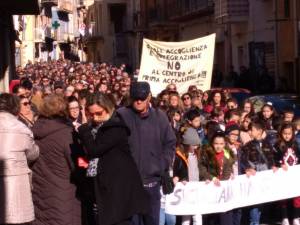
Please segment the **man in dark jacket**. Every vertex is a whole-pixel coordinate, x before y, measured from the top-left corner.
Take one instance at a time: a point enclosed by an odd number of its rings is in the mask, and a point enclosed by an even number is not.
[[[147,215],[137,219],[134,222],[138,225],[142,220],[145,225],[159,225],[160,195],[160,188],[161,176],[168,170],[172,163],[174,157],[176,141],[175,135],[169,123],[166,114],[159,110],[152,108],[150,104],[151,96],[149,83],[145,82],[138,82],[133,84],[132,84],[130,92],[132,103],[129,107],[120,108],[118,111],[125,121],[131,132],[129,139],[129,142],[131,150],[144,184],[144,187],[150,196],[151,200],[151,212]]]

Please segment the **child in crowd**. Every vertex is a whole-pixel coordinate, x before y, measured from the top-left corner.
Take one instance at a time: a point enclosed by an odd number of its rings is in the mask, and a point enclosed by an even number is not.
[[[219,124],[220,128],[224,133],[225,129],[224,118],[225,115],[223,109],[220,107],[215,107],[212,111],[210,115],[210,120],[215,121]]]
[[[229,98],[226,102],[226,109],[228,110],[237,109],[238,107],[238,101],[234,98]]]
[[[274,107],[273,106],[271,102],[268,102],[262,107],[260,116],[261,120],[264,124],[265,127],[267,131],[272,130],[277,130],[278,126],[280,121],[278,117]]]
[[[251,132],[249,128],[249,126],[251,123],[252,119],[250,114],[246,114],[240,122],[240,140],[243,145],[247,144],[248,142],[252,140],[251,136]]]
[[[264,137],[265,128],[263,123],[259,120],[255,120],[251,122],[249,127],[251,131],[251,135],[253,139],[244,146],[242,147],[241,156],[241,172],[246,174],[248,176],[254,175],[258,172],[270,169],[274,166],[273,147]],[[250,225],[259,225],[260,223],[261,211],[259,207],[255,206],[250,208]]]
[[[292,166],[299,164],[300,155],[295,137],[295,131],[292,123],[284,123],[281,127],[279,131],[279,136],[277,141],[275,145],[274,154],[275,164],[277,167],[281,167],[285,170],[287,170],[287,167]],[[293,225],[300,225],[299,219],[300,215],[300,197],[296,197],[296,198],[289,200],[282,201],[281,207],[282,213],[282,225],[289,225],[288,212],[287,206],[292,202],[293,212],[292,218],[293,222]]]
[[[186,121],[187,119],[188,126],[192,127],[197,130],[197,132],[199,136],[201,142],[201,144],[205,136],[204,130],[201,124],[201,122],[204,120],[197,109],[192,109],[188,111],[185,116],[186,116]]]
[[[198,163],[200,152],[200,138],[195,128],[189,127],[183,133],[181,137],[182,141],[180,142],[182,143],[176,150],[176,154],[173,169],[173,179],[174,183],[181,182],[195,181],[199,181],[199,172]],[[182,225],[189,225],[192,216],[193,221],[193,225],[202,225],[202,217],[199,213],[199,215],[189,216],[182,216]]]
[[[233,176],[235,177],[241,174],[240,169],[240,164],[241,144],[239,141],[240,132],[240,128],[238,124],[234,122],[229,122],[226,126],[225,135],[226,133],[226,148],[231,150],[233,152],[235,159],[236,159],[234,164],[233,165]],[[232,212],[233,224],[236,225],[240,225],[241,221],[242,212],[241,209],[233,209]]]
[[[293,122],[294,118],[294,113],[293,109],[285,109],[283,112],[283,122]]]
[[[175,132],[176,134],[179,130],[181,125],[182,120],[181,122],[181,111],[178,109],[170,109],[169,111],[168,109],[167,115],[171,125]]]
[[[235,157],[233,152],[225,147],[226,145],[225,134],[222,132],[217,132],[212,138],[210,144],[205,146],[203,148],[199,163],[200,176],[200,180],[208,182],[212,181],[215,185],[219,186],[221,180],[227,180],[231,178],[233,171],[233,166],[235,161]],[[214,215],[206,216],[205,224],[214,225],[226,225],[233,224],[233,216],[232,210],[227,212]]]
[[[231,122],[239,123],[240,119],[241,119],[241,115],[240,110],[236,109],[232,109],[228,110],[225,114],[225,121],[226,123]]]
[[[298,145],[298,152],[300,152],[300,118],[297,119],[293,121],[295,122],[293,123],[295,128],[295,135],[296,141]]]

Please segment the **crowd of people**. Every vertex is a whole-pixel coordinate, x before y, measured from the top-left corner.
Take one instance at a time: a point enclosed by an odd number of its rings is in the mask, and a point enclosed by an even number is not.
[[[300,118],[295,118],[293,110],[287,109],[279,115],[270,101],[259,109],[255,109],[251,101],[239,102],[228,93],[219,90],[203,91],[192,85],[182,94],[178,93],[176,84],[170,84],[156,97],[152,96],[150,85],[146,82],[139,82],[135,80],[138,70],[128,74],[125,63],[118,67],[103,63],[78,63],[62,60],[48,62],[29,63],[23,68],[17,67],[18,81],[12,82],[11,93],[0,93],[0,189],[0,202],[3,207],[0,211],[0,224],[69,225],[83,224],[88,225],[141,225],[163,225],[188,224],[201,225],[240,225],[242,217],[246,217],[250,225],[260,225],[261,206],[252,206],[248,209],[236,209],[223,213],[207,215],[175,216],[165,213],[165,194],[172,192],[172,188],[167,184],[170,179],[175,186],[177,182],[202,181],[220,186],[222,181],[232,179],[239,175],[255,176],[256,172],[272,169],[276,172],[280,168],[285,170],[300,163]],[[281,209],[282,224],[300,225],[300,197],[277,202]],[[292,213],[287,209],[291,205],[293,209]]]

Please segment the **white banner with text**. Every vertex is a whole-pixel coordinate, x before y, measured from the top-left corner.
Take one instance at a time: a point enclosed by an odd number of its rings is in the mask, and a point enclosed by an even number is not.
[[[211,182],[207,184],[204,182],[189,182],[185,185],[181,183],[177,184],[173,193],[167,196],[166,201],[166,212],[175,215],[185,215],[206,214],[224,212],[237,208],[291,198],[300,196],[300,164],[289,168],[287,172],[281,169],[275,172],[271,170],[256,173],[255,176],[248,177],[245,175],[240,175],[233,179],[226,181],[221,181],[221,186],[216,186]]]
[[[195,85],[200,89],[204,91],[210,89],[211,84],[216,35],[214,34],[205,37],[183,42],[166,42],[154,41],[147,39],[143,39],[143,46],[140,70],[138,78],[138,81],[146,81],[150,84],[152,93],[155,96],[165,89],[167,85],[172,83],[177,85],[177,91],[181,94],[187,91],[190,85]]]

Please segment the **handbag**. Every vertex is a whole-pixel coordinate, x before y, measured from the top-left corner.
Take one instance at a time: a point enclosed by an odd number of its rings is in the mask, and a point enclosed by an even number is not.
[[[174,190],[175,184],[174,186],[173,180],[170,176],[169,171],[165,171],[161,178],[161,180],[162,190],[163,194],[168,195],[166,194],[171,194]]]

